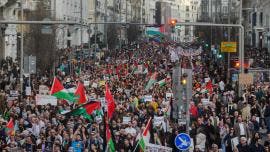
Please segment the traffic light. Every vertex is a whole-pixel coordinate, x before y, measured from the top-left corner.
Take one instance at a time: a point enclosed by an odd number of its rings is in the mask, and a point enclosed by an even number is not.
[[[217,56],[218,58],[222,58],[223,57],[222,54],[218,54]]]
[[[169,24],[171,27],[171,32],[174,33],[175,33],[175,28],[177,21],[176,19],[171,19]]]
[[[181,83],[184,87],[187,83],[187,75],[188,74],[184,73],[181,78]]]

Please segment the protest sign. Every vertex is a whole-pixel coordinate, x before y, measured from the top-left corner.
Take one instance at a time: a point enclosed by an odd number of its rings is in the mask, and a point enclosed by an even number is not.
[[[10,90],[10,96],[13,97],[17,97],[19,95],[18,91],[14,90]]]
[[[104,107],[106,107],[106,102],[105,97],[101,97],[98,99],[101,103],[101,106]]]
[[[162,116],[159,117],[155,116],[154,119],[154,124],[153,122],[154,126],[157,126],[166,122],[164,122],[164,117]]]
[[[143,73],[143,65],[138,65],[138,73]]]
[[[11,96],[7,97],[7,99],[8,103],[10,101],[14,101],[18,99],[18,97],[12,97]]]
[[[49,104],[53,105],[57,105],[57,98],[53,96],[47,95],[43,95],[37,94],[36,97],[36,105],[45,105]]]
[[[29,96],[31,95],[31,87],[26,87],[25,92],[26,90],[26,95]]]
[[[209,99],[205,98],[203,99],[201,99],[202,104],[205,106],[209,105],[210,103]]]
[[[84,86],[87,87],[90,85],[90,81],[84,81]]]
[[[145,103],[146,102],[150,102],[153,101],[152,96],[153,95],[145,95],[144,98]]]
[[[123,124],[127,124],[131,121],[131,117],[123,117]]]
[[[44,95],[48,95],[49,93],[49,88],[45,85],[40,85],[39,88],[39,94]]]
[[[99,86],[104,86],[106,82],[107,81],[99,81]]]
[[[249,85],[253,84],[253,75],[251,74],[239,74],[239,84],[242,85]]]
[[[98,86],[98,84],[94,82],[94,84],[93,82],[91,87],[93,88],[97,88]]]
[[[166,93],[166,99],[173,97],[173,94],[171,93]]]
[[[145,152],[172,152],[172,148],[159,145],[158,145],[147,143],[146,146]]]
[[[233,150],[239,143],[239,139],[240,138],[236,137],[231,139],[231,144]]]

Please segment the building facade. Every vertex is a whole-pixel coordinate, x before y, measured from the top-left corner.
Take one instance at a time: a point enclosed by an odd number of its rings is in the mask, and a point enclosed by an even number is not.
[[[270,48],[270,32],[269,28],[270,22],[270,11],[269,13],[270,6],[270,1],[260,0],[247,0],[243,2],[243,24],[245,28],[245,43],[247,46],[261,48]]]
[[[58,25],[56,29],[56,44],[58,48],[76,47],[85,44],[87,44],[89,40],[88,31],[88,15],[89,1],[87,0],[51,0],[51,9],[53,16],[54,20],[69,21],[78,22],[83,24],[83,26],[77,25]]]

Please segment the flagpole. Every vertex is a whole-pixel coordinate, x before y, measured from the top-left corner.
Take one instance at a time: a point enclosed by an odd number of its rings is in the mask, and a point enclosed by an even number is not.
[[[139,144],[139,141],[141,140],[139,140],[136,145],[134,150],[132,151],[135,152]],[[141,136],[141,138],[142,138],[142,137]]]
[[[102,109],[103,111],[103,116],[104,130],[105,130],[103,136],[103,137],[105,141],[103,145],[103,149],[106,148],[106,152],[108,152],[108,144],[106,143],[108,143],[107,139],[106,130],[106,122],[107,124],[106,120],[107,112],[105,112],[104,106]]]

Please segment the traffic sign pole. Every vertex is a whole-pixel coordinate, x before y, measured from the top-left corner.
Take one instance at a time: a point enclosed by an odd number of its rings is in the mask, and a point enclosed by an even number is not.
[[[197,22],[183,22],[181,23],[182,22],[178,23],[175,25],[190,26],[206,26],[223,27],[232,27],[239,28],[239,55],[240,69],[240,73],[244,73],[244,28],[242,24],[241,25],[241,21],[239,24],[217,24],[213,23]],[[242,90],[241,86],[238,86],[238,95],[241,95]]]

